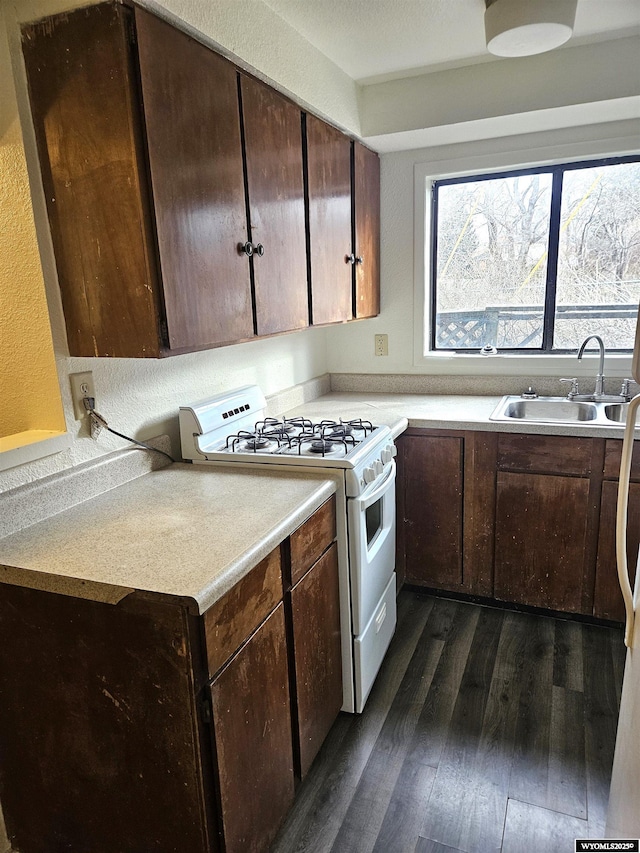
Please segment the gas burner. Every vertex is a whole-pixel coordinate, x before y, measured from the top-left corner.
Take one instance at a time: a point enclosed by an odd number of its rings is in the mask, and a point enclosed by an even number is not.
[[[299,429],[305,432],[314,430],[312,421],[301,416],[290,418],[285,418],[283,422],[287,431],[291,428],[290,430]]]
[[[322,437],[330,439],[345,439],[348,437],[355,445],[355,440],[352,435],[354,428],[347,424],[336,424],[331,426],[324,426],[322,429]]]
[[[244,448],[249,450],[256,451],[264,448],[268,446],[270,442],[269,438],[264,435],[255,435],[255,436],[247,440],[244,445]]]
[[[260,433],[271,436],[281,436],[286,433],[292,432],[296,428],[292,425],[289,425],[286,421],[282,421],[276,418],[268,417],[261,421],[256,421],[255,428],[256,433]]]
[[[349,427],[353,430],[363,431],[366,436],[369,433],[373,432],[374,428],[372,422],[364,420],[361,417],[346,421],[340,421],[340,426]]]
[[[252,432],[242,430],[235,434],[229,435],[226,440],[225,448],[232,452],[236,452],[240,449],[244,449],[256,452],[272,444],[269,438],[260,433]]]
[[[325,436],[320,438],[316,438],[310,441],[308,449],[312,453],[325,455],[325,453],[333,449],[334,442]]]
[[[294,427],[289,427],[282,424],[277,424],[279,425],[266,428],[259,432],[259,434],[275,440],[282,439],[286,440],[293,431]]]

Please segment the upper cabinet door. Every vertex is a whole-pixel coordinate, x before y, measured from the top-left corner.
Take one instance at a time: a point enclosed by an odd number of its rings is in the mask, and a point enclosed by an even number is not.
[[[355,263],[354,314],[357,319],[377,316],[380,311],[380,263],[379,259],[380,239],[380,167],[378,155],[354,141],[354,203]]]
[[[242,154],[236,68],[231,63],[155,16],[135,8],[141,80],[158,245],[161,264],[169,345],[171,349],[204,347],[253,337],[253,324],[249,264],[247,256],[238,252],[238,244],[245,243],[247,236]]]
[[[301,111],[273,90],[250,78],[241,75],[242,108],[244,127],[251,241],[254,247],[253,260],[257,334],[264,335],[303,328],[308,325],[308,302],[301,121]]]
[[[349,138],[313,115],[307,114],[306,123],[309,235],[311,302],[311,322],[315,325],[342,322],[352,319],[352,222],[351,199],[351,144]]]
[[[71,356],[156,357],[159,353],[159,299],[153,253],[153,236],[145,208],[147,192],[146,170],[139,117],[132,93],[136,77],[129,36],[131,11],[120,5],[102,4],[70,12],[28,26],[23,29],[23,48],[33,117]]]

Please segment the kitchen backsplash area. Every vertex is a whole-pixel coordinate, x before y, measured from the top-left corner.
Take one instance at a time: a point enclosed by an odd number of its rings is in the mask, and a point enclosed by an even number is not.
[[[337,392],[418,394],[445,395],[502,396],[506,394],[519,394],[531,386],[539,395],[566,396],[567,386],[560,384],[558,377],[551,376],[465,375],[392,374],[330,373],[331,390]],[[618,394],[620,390],[621,378],[606,379],[605,385],[607,393]],[[588,389],[592,387],[595,378],[585,377],[579,381]]]
[[[32,525],[136,478],[170,464],[169,460],[160,453],[149,452],[139,447],[128,446],[98,458],[13,489],[2,494],[2,512],[0,516],[0,538]],[[168,436],[164,435],[146,442],[166,453],[171,453],[171,444]]]

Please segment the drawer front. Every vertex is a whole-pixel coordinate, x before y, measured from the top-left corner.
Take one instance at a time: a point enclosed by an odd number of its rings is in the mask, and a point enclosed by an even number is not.
[[[280,548],[277,547],[205,613],[204,618],[209,676],[213,675],[264,620],[282,599],[283,592]]]
[[[622,440],[612,439],[607,439],[605,445],[604,476],[609,479],[618,479],[619,475],[622,449]],[[640,441],[636,440],[633,445],[631,468],[631,480],[640,480]]]
[[[593,440],[588,438],[523,434],[500,434],[498,440],[498,451],[497,456],[498,468],[502,470],[517,470],[531,472],[588,476],[590,472]]]
[[[324,552],[334,540],[336,536],[336,507],[335,496],[327,501],[297,529],[291,534],[290,541],[291,563],[291,580],[293,586]]]
[[[383,595],[380,603],[362,634],[354,640],[354,657],[356,696],[356,712],[361,712],[371,689],[395,630],[397,617],[396,608],[396,576],[394,572]]]

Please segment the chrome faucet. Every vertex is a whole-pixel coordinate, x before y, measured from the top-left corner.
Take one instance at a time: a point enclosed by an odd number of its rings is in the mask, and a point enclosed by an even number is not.
[[[603,396],[604,390],[604,369],[605,347],[602,338],[598,335],[591,335],[584,340],[580,347],[577,358],[581,360],[586,346],[591,340],[595,340],[598,344],[599,348],[599,366],[596,378],[595,390],[593,395],[596,400]]]

